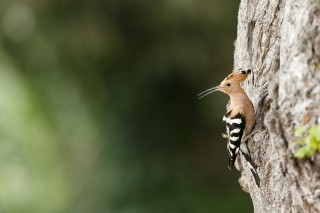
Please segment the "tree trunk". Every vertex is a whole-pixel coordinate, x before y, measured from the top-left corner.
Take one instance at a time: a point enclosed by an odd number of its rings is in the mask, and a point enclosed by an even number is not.
[[[248,142],[249,148],[254,161],[258,167],[258,171],[261,181],[261,188],[257,187],[242,155],[237,166],[243,172],[239,181],[244,190],[250,193],[252,199],[255,212],[320,212],[320,158],[318,153],[311,159],[298,159],[293,156],[294,151],[292,143],[295,139],[294,134],[295,128],[300,125],[312,126],[320,121],[320,0],[241,0],[238,17],[238,32],[234,55],[235,69],[244,68],[242,69],[253,68],[253,74],[244,86],[255,107],[257,117],[255,129],[259,131]]]

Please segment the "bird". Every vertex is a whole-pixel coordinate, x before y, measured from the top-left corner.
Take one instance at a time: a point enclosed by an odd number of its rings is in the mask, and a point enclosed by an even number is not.
[[[247,79],[247,78],[252,71],[250,69],[246,70],[242,70],[236,71],[230,74],[221,82],[219,86],[214,87],[204,91],[199,94],[199,99],[212,93],[216,91],[220,91],[230,96],[230,103],[227,108],[227,112],[224,114],[223,119],[226,123],[226,133],[228,140],[227,144],[227,148],[229,156],[229,161],[228,168],[231,170],[234,166],[239,151],[243,154],[246,160],[252,174],[258,187],[260,187],[260,179],[257,172],[256,167],[251,158],[249,150],[247,146],[246,141],[251,135],[253,129],[255,125],[255,111],[252,102],[244,90],[241,88],[240,83]]]

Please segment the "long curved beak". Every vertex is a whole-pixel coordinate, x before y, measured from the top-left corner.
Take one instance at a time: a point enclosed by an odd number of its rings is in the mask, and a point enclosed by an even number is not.
[[[220,86],[216,86],[216,87],[211,88],[204,91],[198,94],[199,99],[200,99],[216,91],[220,91]]]

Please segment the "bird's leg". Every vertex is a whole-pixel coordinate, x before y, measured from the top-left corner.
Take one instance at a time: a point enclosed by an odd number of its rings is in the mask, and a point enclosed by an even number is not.
[[[250,133],[249,135],[245,136],[242,140],[242,142],[246,142],[247,140],[251,138],[252,140],[253,135],[259,132],[258,129],[253,129]],[[268,131],[267,130],[267,129],[263,131],[262,132]]]
[[[252,138],[252,136],[258,132],[258,131],[254,129],[251,133],[250,131],[250,134],[245,137],[241,140],[243,144],[244,143],[248,141],[247,140],[250,138]]]
[[[242,140],[243,144],[244,143],[250,138],[252,138],[253,135],[259,131],[255,129],[252,131],[251,131],[249,135],[245,136]]]

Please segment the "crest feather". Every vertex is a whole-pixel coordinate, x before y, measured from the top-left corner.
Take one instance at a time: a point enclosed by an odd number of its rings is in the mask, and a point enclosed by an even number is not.
[[[247,70],[243,70],[232,73],[227,76],[224,80],[224,81],[231,80],[233,82],[239,83],[239,84],[245,80],[246,80],[246,79],[251,72],[251,70],[249,69]]]

